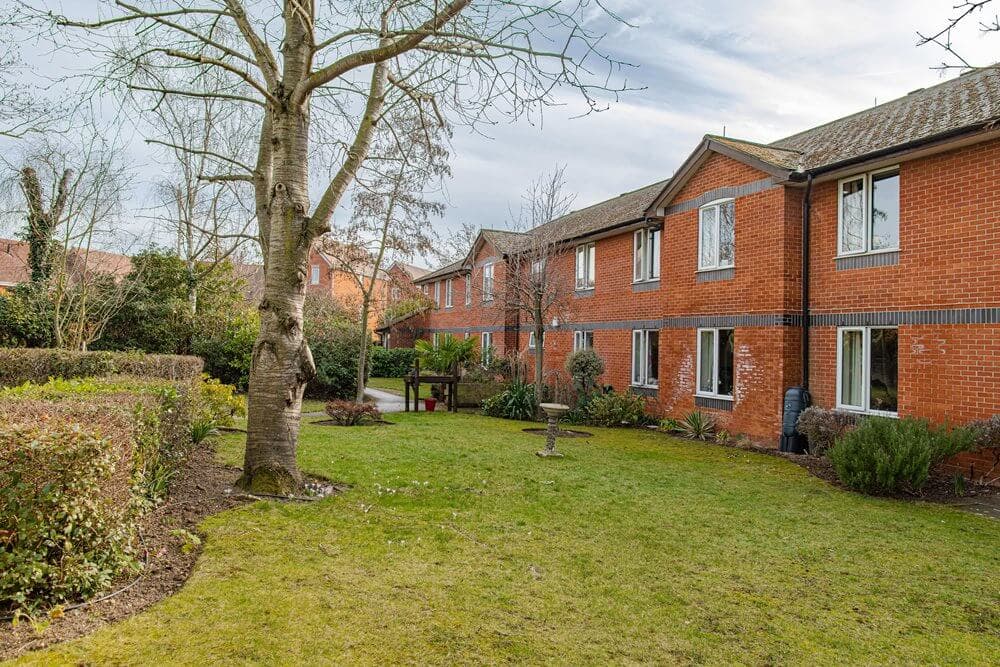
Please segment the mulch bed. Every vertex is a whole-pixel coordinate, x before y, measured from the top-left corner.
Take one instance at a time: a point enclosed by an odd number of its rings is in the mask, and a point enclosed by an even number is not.
[[[29,623],[23,622],[15,629],[8,621],[0,626],[0,660],[8,659],[25,652],[88,634],[105,625],[120,621],[143,610],[179,590],[188,578],[202,550],[202,544],[193,545],[179,530],[198,535],[197,526],[207,516],[253,501],[248,496],[231,494],[231,487],[241,473],[240,469],[219,464],[211,447],[201,447],[192,453],[173,481],[168,499],[145,517],[142,526],[144,545],[148,552],[148,563],[141,576],[129,589],[114,597],[66,612],[62,617],[53,620],[43,633],[37,634]],[[132,574],[110,587],[112,591],[127,586],[136,579]]]
[[[337,422],[331,419],[326,419],[322,420],[309,422],[310,425],[331,426],[350,427],[348,426]],[[394,423],[383,420],[374,420],[376,421],[366,422],[361,424],[349,425],[352,426],[367,426],[390,425]]]
[[[981,485],[968,483],[962,496],[956,493],[953,475],[936,469],[931,474],[924,488],[917,494],[903,493],[887,496],[894,498],[908,500],[918,500],[942,503],[952,505],[974,499],[990,504],[1000,505],[1000,487]],[[805,454],[794,454],[780,451],[776,448],[750,443],[735,443],[723,445],[783,458],[807,469],[812,475],[841,488],[848,489],[840,481],[829,459]]]

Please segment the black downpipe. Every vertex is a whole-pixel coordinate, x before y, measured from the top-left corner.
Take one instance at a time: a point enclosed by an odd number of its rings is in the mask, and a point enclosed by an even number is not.
[[[809,355],[810,329],[809,319],[810,315],[809,301],[810,297],[810,276],[809,271],[810,249],[810,226],[812,174],[808,174],[802,207],[802,287],[801,291],[802,305],[802,387],[807,389],[810,375],[809,370],[810,359]]]

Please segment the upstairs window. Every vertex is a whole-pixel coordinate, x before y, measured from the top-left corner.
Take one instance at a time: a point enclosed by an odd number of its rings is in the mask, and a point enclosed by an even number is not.
[[[840,255],[845,255],[899,250],[899,199],[900,183],[898,166],[839,180],[838,231]]]
[[[638,282],[658,280],[660,275],[660,246],[661,230],[649,228],[634,232],[634,250],[633,254],[634,266],[633,281]]]
[[[545,261],[544,258],[532,262],[531,269],[531,278],[534,283],[539,283],[542,281],[545,268]]]
[[[632,342],[632,385],[646,387],[658,387],[658,330],[634,330]]]
[[[494,300],[494,263],[483,265],[483,283],[482,287],[483,291],[483,301],[485,302]]]
[[[434,300],[435,308],[440,308],[441,302],[441,284],[439,280],[434,283]]]
[[[712,202],[699,209],[699,253],[698,270],[710,270],[733,267],[735,259],[735,202],[731,199]]]
[[[312,265],[311,270],[310,283],[313,285],[317,285],[320,281],[320,265]]]
[[[593,349],[593,331],[581,331],[574,331],[574,343],[573,348],[574,352]]]
[[[465,277],[465,305],[467,306],[471,305],[471,278],[468,274]]]
[[[838,329],[838,372],[837,407],[846,410],[896,416],[898,409],[898,328],[847,327]]]
[[[423,284],[425,285],[422,285],[422,292],[426,297],[429,293],[429,287],[427,284]]]
[[[529,334],[528,349],[532,350],[536,349],[537,345],[536,340],[536,335],[534,331],[530,331]],[[542,340],[542,344],[544,347],[544,333],[543,331]]]
[[[399,287],[395,286],[391,288],[391,299],[394,301],[399,301],[401,293]]]
[[[703,396],[719,398],[732,398],[735,378],[734,353],[734,329],[698,329],[697,356],[698,354],[697,371],[698,384],[696,393]]]
[[[595,252],[596,248],[594,243],[577,246],[576,251],[576,276],[575,285],[577,290],[583,290],[592,289],[595,284],[595,275],[596,271]]]
[[[451,278],[448,278],[445,283],[445,307],[450,309],[453,305],[453,282]]]

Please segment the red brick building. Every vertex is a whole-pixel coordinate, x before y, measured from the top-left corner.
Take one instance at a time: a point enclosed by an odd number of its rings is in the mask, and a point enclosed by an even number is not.
[[[547,371],[556,375],[573,347],[591,346],[606,360],[606,383],[645,394],[657,414],[679,416],[696,408],[713,413],[727,429],[774,442],[779,434],[783,393],[790,386],[807,385],[816,404],[863,414],[914,415],[958,424],[1000,413],[1000,91],[1000,69],[991,66],[766,145],[707,135],[670,179],[566,215],[529,233],[557,234],[567,249],[556,265],[577,279],[571,316],[548,327],[544,341]],[[425,339],[447,333],[475,336],[499,353],[531,354],[527,324],[486,297],[502,289],[509,258],[518,252],[518,234],[483,230],[466,259],[414,281],[435,303],[417,326]],[[962,459],[963,470],[993,466],[993,453]]]

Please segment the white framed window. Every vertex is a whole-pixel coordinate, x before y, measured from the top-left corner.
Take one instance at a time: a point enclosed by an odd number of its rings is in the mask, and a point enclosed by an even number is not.
[[[315,285],[319,284],[320,280],[320,265],[311,265],[310,284]]]
[[[735,376],[735,363],[734,329],[712,328],[704,328],[697,331],[697,395],[716,398],[730,399],[734,396]]]
[[[490,263],[483,266],[483,283],[482,287],[483,291],[483,302],[492,301],[494,297],[494,263]]]
[[[900,182],[899,167],[895,166],[838,180],[838,256],[892,251],[899,250],[899,225],[900,211],[899,204]]]
[[[399,300],[401,292],[399,287],[395,286],[391,288],[391,299],[395,301]]]
[[[592,350],[594,346],[593,343],[593,331],[580,331],[574,331],[574,336],[573,351]]]
[[[545,258],[532,261],[531,267],[531,277],[533,282],[538,283],[543,280],[546,263]]]
[[[467,306],[471,305],[471,296],[472,298],[471,289],[471,276],[466,274],[465,279],[465,305]]]
[[[441,304],[441,282],[437,280],[434,284],[434,302],[435,308],[440,308]]]
[[[433,333],[432,342],[433,346],[435,349],[439,348],[441,340],[441,334],[438,332]]]
[[[528,349],[533,350],[537,348],[537,342],[536,335],[534,331],[529,331]],[[545,338],[543,331],[542,338],[542,346],[544,346]]]
[[[633,330],[632,335],[632,386],[658,387],[658,338],[659,332],[655,330]]]
[[[735,201],[731,199],[710,202],[699,209],[699,249],[698,270],[709,270],[732,267],[735,261]]]
[[[492,332],[483,332],[481,336],[481,360],[484,367],[488,366],[493,357],[493,336]]]
[[[453,305],[453,280],[450,278],[445,281],[445,307],[450,309]]]
[[[898,329],[894,327],[838,327],[837,354],[837,408],[847,410],[895,417],[898,412]]]
[[[592,289],[595,285],[596,261],[596,243],[590,243],[577,246],[576,251],[576,276],[575,285],[577,290],[581,290]]]
[[[429,293],[429,288],[428,284],[423,284],[422,287],[422,292],[426,297]]]
[[[660,275],[660,246],[661,230],[652,228],[637,230],[634,235],[633,254],[633,281],[638,282],[658,280]]]
[[[386,350],[391,349],[391,333],[387,332],[385,335],[384,340],[384,346]]]

